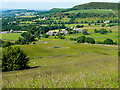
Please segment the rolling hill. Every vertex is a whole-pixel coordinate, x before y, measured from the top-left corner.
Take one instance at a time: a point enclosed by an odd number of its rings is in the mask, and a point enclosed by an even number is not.
[[[80,10],[93,9],[110,9],[117,10],[118,8],[118,3],[114,3],[102,2],[92,2],[88,3],[80,5],[75,6],[72,8],[66,9],[54,8],[49,11],[54,11],[58,12],[56,11],[60,12],[64,12],[67,11],[65,12],[75,10]]]
[[[88,3],[80,5],[75,6],[69,10],[74,10],[87,9],[118,9],[118,3],[114,3],[102,2],[92,2]]]

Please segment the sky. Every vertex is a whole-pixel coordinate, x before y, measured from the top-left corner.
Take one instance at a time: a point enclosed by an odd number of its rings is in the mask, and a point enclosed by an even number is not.
[[[29,9],[44,10],[49,10],[53,8],[70,8],[74,6],[86,3],[93,2],[116,2],[116,3],[120,1],[118,0],[98,0],[100,1],[92,0],[2,0],[0,6],[1,7],[4,9]]]

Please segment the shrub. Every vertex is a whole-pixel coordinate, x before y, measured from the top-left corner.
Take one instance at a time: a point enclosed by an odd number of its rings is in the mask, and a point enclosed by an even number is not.
[[[85,38],[85,36],[81,36],[77,38],[77,42],[80,43],[84,43],[85,41],[86,36]]]
[[[38,38],[38,40],[42,37],[39,35]]]
[[[3,41],[2,46],[3,48],[7,47],[11,45],[12,45],[14,44],[8,41],[4,42]]]
[[[109,32],[107,30],[103,28],[104,29],[100,29],[99,33],[100,31],[100,34],[107,34]]]
[[[77,25],[76,28],[80,28],[84,27],[84,25]]]
[[[98,33],[100,32],[96,29],[94,29],[94,33]]]
[[[104,42],[100,41],[96,41],[96,44],[104,44]]]
[[[95,40],[93,38],[89,37],[88,36],[85,40],[85,42],[93,44],[95,44]]]
[[[115,42],[113,42],[114,45],[118,45],[117,44],[116,40]]]
[[[104,23],[100,26],[105,27],[106,24]]]
[[[44,38],[48,38],[49,36],[50,35],[43,34],[42,37]]]
[[[59,39],[65,39],[65,37],[60,34],[58,36]]]
[[[76,38],[70,38],[70,40],[76,41]]]
[[[112,30],[110,29],[109,33],[112,33]]]
[[[35,42],[32,43],[35,44]]]
[[[6,47],[3,52],[2,55],[2,70],[5,71],[10,71],[15,70],[28,68],[29,66],[28,67],[29,58],[27,58],[26,54],[18,47]]]
[[[107,44],[114,44],[113,40],[109,38],[108,37],[105,41],[104,39],[104,43]]]
[[[85,29],[82,31],[82,34],[87,35],[89,35],[87,31],[89,30]]]

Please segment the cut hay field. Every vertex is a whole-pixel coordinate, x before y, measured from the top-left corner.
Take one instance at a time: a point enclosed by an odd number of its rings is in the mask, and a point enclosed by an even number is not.
[[[31,69],[23,70],[11,71],[7,72],[3,72],[3,88],[100,88],[117,88],[118,86],[118,66],[117,47],[116,45],[110,46],[112,45],[102,45],[82,44],[78,44],[73,41],[54,39],[43,39],[43,38],[39,41],[37,41],[35,45],[21,45],[20,48],[24,50],[28,56],[29,57],[42,57],[40,58],[31,58],[30,61],[29,65],[31,66]]]

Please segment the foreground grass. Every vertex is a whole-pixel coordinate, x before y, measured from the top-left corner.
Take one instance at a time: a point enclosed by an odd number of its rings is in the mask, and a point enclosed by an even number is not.
[[[116,88],[118,87],[118,64],[117,59],[118,61],[117,52],[117,47],[115,46],[98,45],[84,44],[77,44],[71,41],[61,40],[57,39],[57,40],[46,39],[42,39],[41,41],[36,42],[36,45],[21,45],[20,47],[26,52],[29,57],[38,57],[42,56],[44,58],[38,58],[30,59],[30,63],[29,64],[31,67],[31,69],[23,70],[11,71],[7,72],[3,72],[3,88],[113,88],[111,87]],[[67,56],[47,57],[48,56],[54,56],[56,55],[65,55]],[[61,48],[54,48],[54,46],[58,46]],[[75,53],[84,53],[78,55]]]

